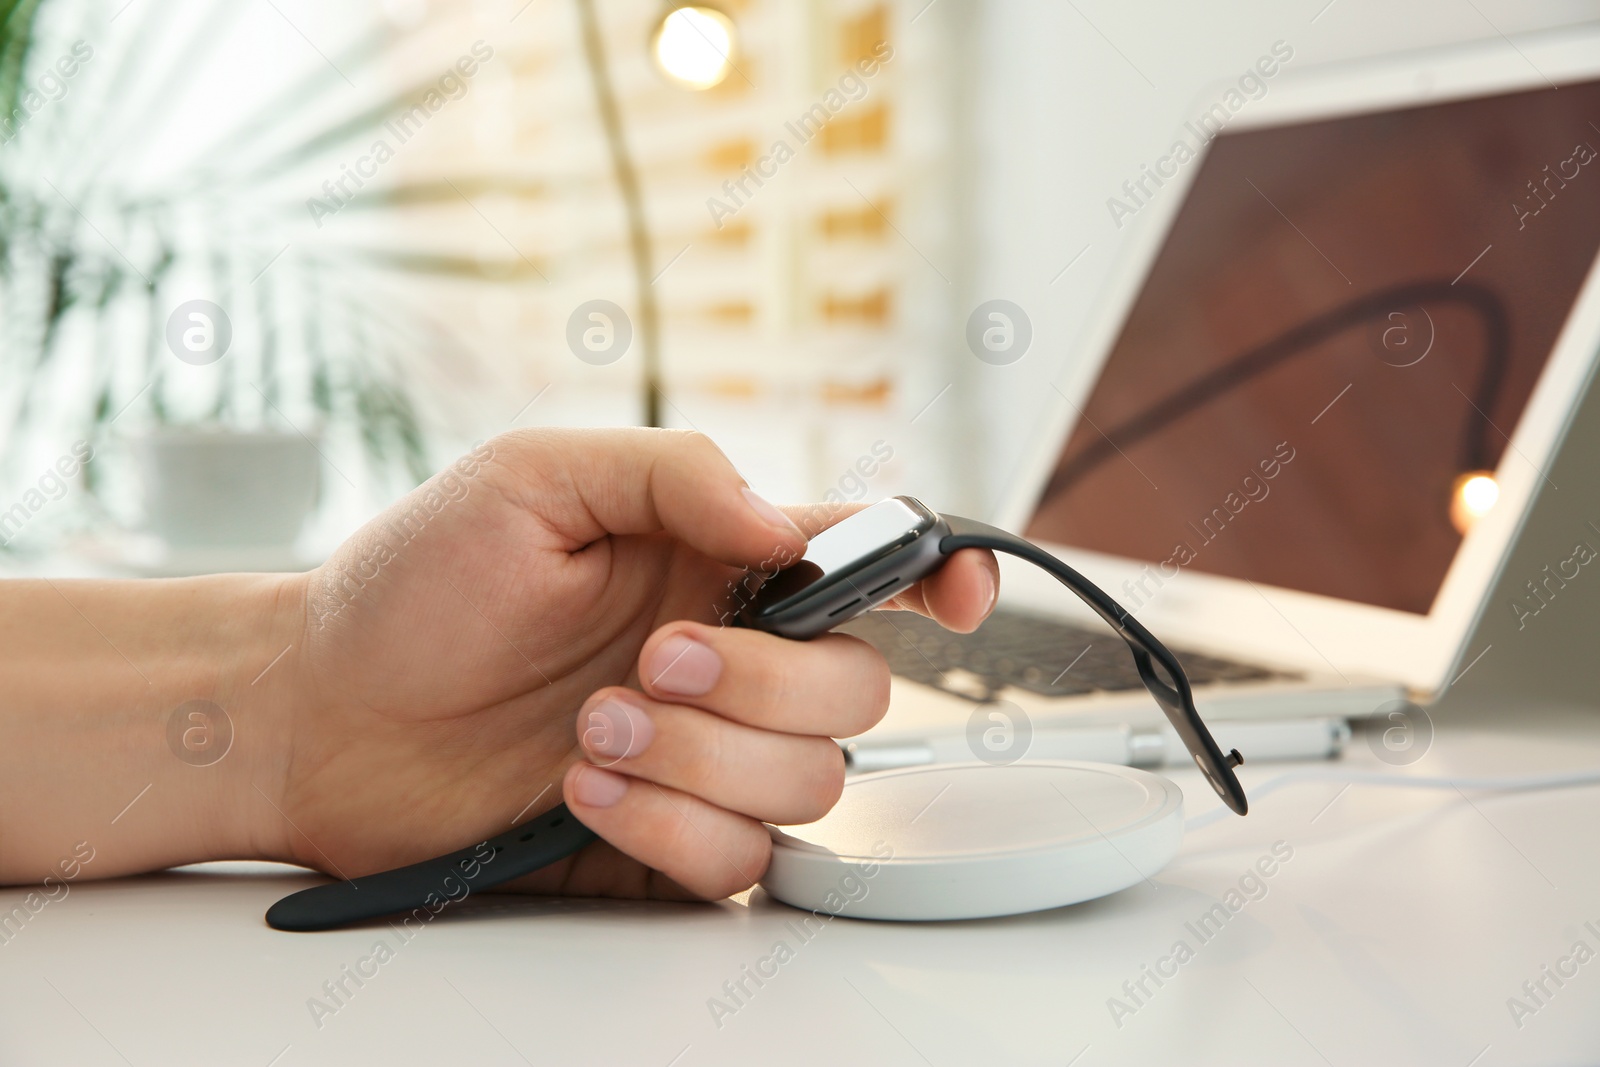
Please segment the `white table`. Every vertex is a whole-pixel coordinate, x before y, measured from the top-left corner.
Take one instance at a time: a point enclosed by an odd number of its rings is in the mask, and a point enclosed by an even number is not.
[[[314,935],[273,933],[260,920],[270,902],[314,879],[268,864],[212,866],[117,882],[76,884],[0,947],[0,1063],[9,1064],[587,1064],[1080,1064],[1212,1063],[1489,1065],[1600,1062],[1600,957],[1587,962],[1518,1027],[1506,1002],[1583,940],[1599,953],[1600,873],[1600,786],[1527,794],[1466,794],[1309,784],[1262,797],[1249,815],[1192,831],[1175,861],[1152,881],[1100,901],[1043,914],[979,922],[911,926],[836,919],[803,943],[788,925],[802,915],[755,893],[746,901],[702,906],[503,898],[465,904],[403,942],[389,925]],[[1518,729],[1443,724],[1418,773],[1518,773],[1600,766],[1600,712],[1523,719]],[[1280,840],[1294,853],[1204,944],[1190,928]],[[709,1007],[780,939],[795,955],[717,1026]],[[382,941],[394,951],[318,1026],[309,1003]],[[1183,938],[1195,954],[1137,1006],[1124,990]],[[1194,771],[1173,774],[1201,812],[1215,803]],[[1358,737],[1347,763],[1383,770]],[[1247,788],[1284,768],[1242,767]],[[1117,1024],[1107,1003],[1113,996],[1138,1009]],[[5,890],[0,907],[9,910],[22,893]]]

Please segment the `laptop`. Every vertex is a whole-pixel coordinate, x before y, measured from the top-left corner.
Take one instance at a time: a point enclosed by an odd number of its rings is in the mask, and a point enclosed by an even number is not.
[[[1432,701],[1476,665],[1473,637],[1485,612],[1520,610],[1489,598],[1530,512],[1593,373],[1600,330],[1600,38],[1593,30],[1255,78],[1248,96],[1231,83],[1203,95],[1169,151],[1117,193],[1124,254],[1055,384],[1059,397],[998,523],[1043,544],[1118,599],[1180,656],[1220,744],[1258,757],[1336,755],[1352,720]],[[1119,639],[1045,575],[1003,562],[1002,605],[976,634],[958,637],[908,613],[871,613],[848,627],[883,650],[896,674],[890,715],[876,729],[844,743],[856,770],[985,755],[993,736],[1012,738],[997,750],[1157,764],[1180,754]],[[1569,570],[1587,563],[1575,556],[1528,581],[1521,610],[1537,612]]]

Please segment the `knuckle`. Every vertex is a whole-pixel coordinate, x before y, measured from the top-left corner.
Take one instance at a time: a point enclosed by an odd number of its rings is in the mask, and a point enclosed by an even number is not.
[[[863,640],[850,635],[839,635],[841,650],[847,652],[853,667],[848,673],[851,683],[846,693],[851,711],[841,729],[841,736],[848,736],[862,732],[878,722],[888,710],[891,694],[891,673],[886,659],[878,650]]]
[[[877,723],[888,710],[891,697],[891,671],[885,657],[874,648],[868,647],[869,657],[865,689],[869,698],[867,704],[870,714],[869,720],[862,729]]]
[[[809,643],[784,641],[769,653],[748,657],[743,667],[744,681],[740,689],[749,695],[750,704],[760,712],[759,720],[796,732],[848,737],[863,731],[880,720],[889,708],[892,676],[885,658],[869,644],[850,635],[832,634]]]
[[[711,872],[707,878],[705,887],[698,890],[711,900],[724,899],[753,886],[760,875],[751,876],[734,869],[728,862],[721,862],[719,871]]]
[[[759,633],[747,648],[741,641],[724,651],[725,661],[739,676],[738,691],[757,714],[751,717],[750,722],[765,722],[784,717],[785,710],[796,706],[796,701],[804,696],[807,671],[805,664],[807,649],[802,643]]]
[[[836,743],[825,737],[806,741],[801,754],[789,762],[791,778],[786,797],[768,813],[769,820],[781,824],[801,824],[815,821],[828,813],[840,797],[845,781],[845,759],[842,751]]]
[[[725,455],[712,439],[698,430],[670,430],[663,431],[674,435],[673,444],[692,460],[707,461],[711,460],[724,461]]]
[[[802,821],[813,821],[827,814],[839,800],[845,781],[846,764],[843,751],[836,743],[827,739],[819,739],[814,746],[814,755],[803,791],[801,813]]]
[[[688,798],[681,798],[675,801],[664,792],[658,796],[662,803],[657,813],[655,838],[661,843],[660,855],[683,858],[692,860],[706,849],[705,841],[686,809]]]
[[[771,839],[765,828],[750,819],[733,846],[734,854],[738,856],[737,866],[730,862],[721,862],[719,870],[722,876],[717,886],[716,898],[720,899],[748,889],[755,885],[764,874],[771,858]]]
[[[770,858],[770,836],[751,819],[731,833],[710,832],[719,839],[714,846],[690,825],[687,817],[678,820],[679,826],[675,832],[674,855],[688,858],[689,867],[673,878],[690,891],[708,900],[722,899],[752,887],[764,873]]]
[[[728,725],[713,718],[696,718],[702,727],[694,731],[697,736],[688,756],[680,770],[681,780],[686,791],[701,796],[707,795],[718,783],[728,781],[731,769],[727,764],[731,759],[726,737]]]
[[[772,658],[764,664],[759,672],[758,685],[765,705],[764,710],[770,714],[781,709],[798,709],[806,705],[808,671],[805,666],[804,657],[786,654]]]
[[[725,864],[717,864],[717,853],[706,846],[706,839],[694,831],[685,817],[673,817],[661,840],[667,848],[663,855],[673,857],[668,865],[671,878],[692,893],[710,900],[727,894],[717,894],[717,881],[726,878]]]

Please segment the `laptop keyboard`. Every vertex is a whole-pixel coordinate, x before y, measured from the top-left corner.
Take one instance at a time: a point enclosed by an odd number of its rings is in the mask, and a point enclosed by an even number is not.
[[[1126,643],[1108,629],[1086,629],[1015,611],[997,610],[975,633],[964,635],[951,633],[933,621],[910,611],[872,611],[838,628],[878,647],[895,674],[969,699],[990,700],[1004,687],[1014,686],[1042,696],[1061,697],[1100,691],[1111,692],[1144,688]],[[1172,647],[1193,686],[1274,680],[1300,676]]]

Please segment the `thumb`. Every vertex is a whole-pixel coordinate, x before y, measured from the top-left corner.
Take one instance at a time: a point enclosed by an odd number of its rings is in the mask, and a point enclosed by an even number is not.
[[[496,455],[507,463],[513,483],[505,488],[514,501],[539,516],[572,552],[609,534],[634,535],[666,532],[719,562],[745,567],[798,558],[807,540],[790,519],[751,490],[721,450],[704,435],[689,431],[632,428],[597,430],[536,429],[511,432],[496,439]]]

